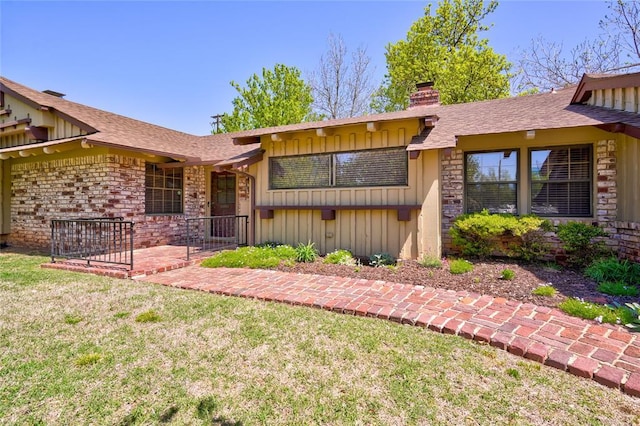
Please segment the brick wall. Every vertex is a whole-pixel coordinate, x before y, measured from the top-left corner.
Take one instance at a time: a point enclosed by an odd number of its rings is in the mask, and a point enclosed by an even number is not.
[[[463,151],[459,149],[443,149],[441,156],[441,177],[442,181],[441,185],[442,197],[442,253],[448,253],[452,251],[452,239],[449,232],[455,218],[463,213],[464,158]]]
[[[203,216],[205,208],[205,180],[203,167],[187,167],[184,171],[184,215],[145,215],[145,192],[144,188],[145,172],[145,161],[140,159],[113,154],[98,154],[79,157],[11,164],[11,232],[8,239],[10,245],[37,248],[47,248],[50,243],[50,219],[69,219],[85,217],[123,217],[134,222],[134,244],[136,248],[179,242],[183,239],[185,230],[184,221],[185,216]]]

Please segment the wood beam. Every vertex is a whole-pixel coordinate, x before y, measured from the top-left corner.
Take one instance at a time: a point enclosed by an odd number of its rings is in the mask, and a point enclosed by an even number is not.
[[[48,140],[48,130],[46,127],[32,126],[27,126],[25,130],[27,138],[31,140],[46,141]]]
[[[368,132],[375,132],[380,130],[381,126],[380,122],[367,122],[366,124],[366,128]]]
[[[413,151],[409,151],[409,157],[411,160],[415,160],[419,158],[421,151],[419,150],[411,150]]]
[[[424,122],[424,123],[427,128],[431,128],[435,127],[436,124],[439,119],[439,117],[437,116],[431,116],[429,117],[425,117]]]
[[[317,128],[316,131],[316,135],[319,137],[327,137],[333,135],[334,131],[334,129],[332,128]]]
[[[255,144],[260,143],[260,137],[258,136],[248,136],[250,137],[245,137],[233,138],[233,144],[236,145],[244,145]]]
[[[284,139],[283,134],[279,133],[272,133],[271,136],[271,141],[277,142],[281,142],[285,140]]]

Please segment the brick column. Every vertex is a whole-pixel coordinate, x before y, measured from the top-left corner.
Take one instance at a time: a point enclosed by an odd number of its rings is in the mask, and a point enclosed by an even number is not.
[[[463,213],[464,159],[462,149],[441,149],[441,175],[442,207],[442,249],[443,253],[449,253],[452,249],[452,240],[449,231],[455,218]]]

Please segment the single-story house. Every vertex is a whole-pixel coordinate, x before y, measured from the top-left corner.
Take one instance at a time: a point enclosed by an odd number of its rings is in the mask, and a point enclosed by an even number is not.
[[[448,229],[459,214],[483,210],[521,214],[533,213],[560,222],[577,219],[603,227],[611,236],[609,243],[624,256],[640,261],[640,100],[640,73],[617,75],[585,75],[576,87],[534,95],[448,106],[439,105],[438,91],[430,84],[419,85],[405,111],[282,126],[221,135],[193,136],[74,103],[51,91],[40,92],[0,77],[0,238],[12,245],[48,246],[50,219],[104,216],[120,216],[135,221],[135,247],[179,243],[184,237],[184,218],[233,214],[249,216],[249,243],[276,241],[292,244],[312,241],[323,254],[342,247],[361,257],[384,251],[401,258],[416,258],[425,253],[439,255],[452,250]]]

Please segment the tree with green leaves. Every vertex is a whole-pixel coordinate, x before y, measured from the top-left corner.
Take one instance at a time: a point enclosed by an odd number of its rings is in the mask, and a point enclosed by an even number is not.
[[[406,38],[386,47],[387,74],[382,85],[375,94],[372,104],[373,109],[380,112],[402,110],[408,106],[409,96],[419,82],[433,81],[440,94],[441,104],[452,104],[499,98],[509,95],[509,73],[510,65],[505,56],[497,53],[488,45],[488,40],[480,38],[479,34],[489,28],[481,23],[485,18],[497,8],[497,1],[491,1],[486,6],[483,0],[441,0],[433,16],[430,5],[425,6],[425,15],[412,24]]]
[[[224,114],[221,118],[221,132],[230,132],[290,124],[313,120],[317,117],[312,112],[313,98],[311,92],[311,88],[301,77],[301,72],[295,67],[291,67],[281,64],[276,64],[273,70],[263,68],[261,77],[254,73],[246,82],[245,88],[232,80],[230,84],[238,91],[238,96],[232,100],[233,110],[230,114]]]

